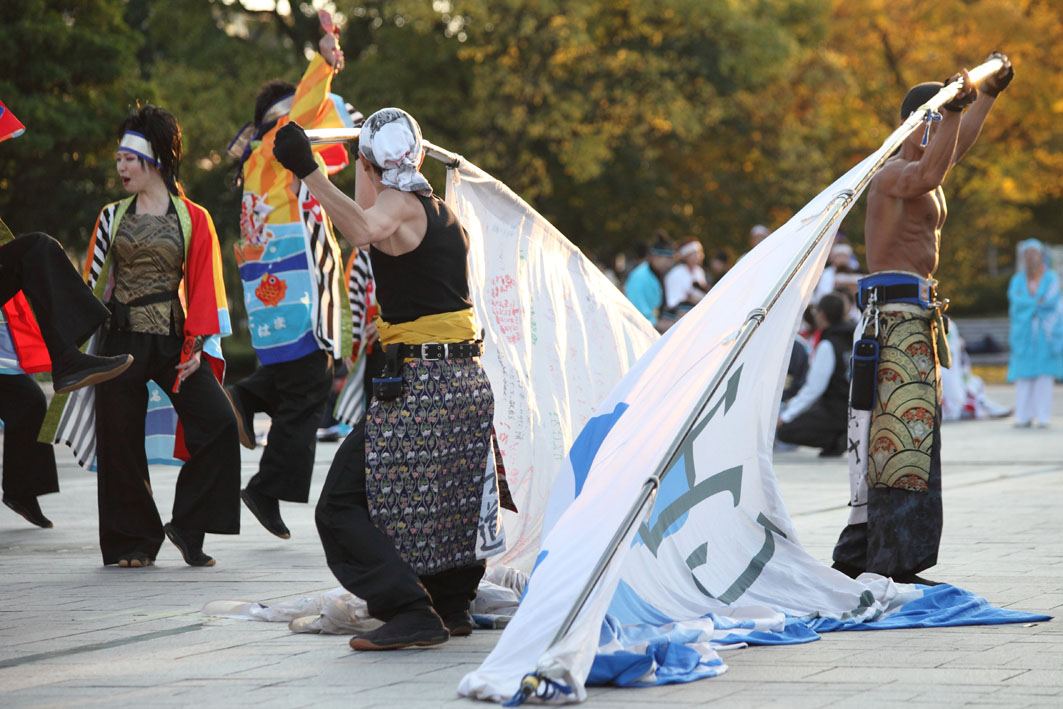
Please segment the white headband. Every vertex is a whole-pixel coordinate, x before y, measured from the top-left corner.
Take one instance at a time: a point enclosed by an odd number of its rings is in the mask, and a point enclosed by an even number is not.
[[[703,252],[703,247],[699,241],[691,241],[681,247],[678,252],[679,258],[684,258],[689,255],[700,252]]]
[[[432,194],[432,189],[426,178],[418,170],[424,151],[419,125],[407,112],[397,108],[385,108],[374,113],[363,123],[359,137],[359,152],[373,164],[383,170],[381,182],[385,185],[402,191],[419,193],[426,196]]]
[[[121,138],[119,145],[118,150],[130,152],[137,155],[159,168],[160,164],[156,158],[149,142],[142,134],[134,131],[126,131]]]

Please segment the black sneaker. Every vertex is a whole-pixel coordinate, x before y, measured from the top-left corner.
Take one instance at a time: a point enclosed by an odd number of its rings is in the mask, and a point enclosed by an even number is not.
[[[252,415],[248,415],[242,405],[242,401],[238,392],[232,387],[225,387],[224,390],[229,400],[236,418],[240,443],[246,448],[253,450],[256,448],[256,443]]]
[[[848,441],[847,434],[843,433],[838,435],[832,445],[826,447],[821,450],[818,457],[824,458],[833,457],[839,457],[847,453],[847,447]]]
[[[396,616],[377,629],[353,638],[349,642],[352,649],[362,651],[391,650],[417,646],[429,646],[445,643],[452,635],[435,611],[429,608],[407,612]]]
[[[44,516],[36,497],[34,497],[27,501],[19,501],[5,495],[2,499],[3,504],[8,507],[31,523],[42,528],[52,528],[53,524],[49,519]]]
[[[66,353],[53,363],[52,377],[54,391],[58,394],[67,393],[80,388],[100,383],[116,377],[126,370],[133,363],[133,355],[123,354],[106,357],[85,354],[73,348],[69,353]]]
[[[918,584],[928,586],[942,585],[944,583],[930,580],[919,576],[914,573],[902,573],[892,577],[892,580],[896,583]]]
[[[171,523],[167,523],[163,529],[166,535],[179,550],[186,564],[191,566],[204,567],[214,566],[216,562],[214,558],[204,553],[202,548],[204,533],[200,531],[181,530]]]
[[[241,493],[241,499],[247,507],[267,531],[282,539],[290,539],[290,533],[279,513],[279,501],[275,498],[270,497],[245,488]]]
[[[463,637],[471,634],[475,624],[471,615],[468,611],[462,611],[447,615],[443,620],[444,624],[448,630],[451,637]]]
[[[855,579],[864,572],[864,570],[851,565],[840,562],[834,562],[831,568],[840,571],[851,578]]]

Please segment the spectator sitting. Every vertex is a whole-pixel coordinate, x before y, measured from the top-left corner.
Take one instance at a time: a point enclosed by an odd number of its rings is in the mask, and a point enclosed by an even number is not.
[[[730,268],[730,257],[726,251],[720,250],[713,254],[709,260],[708,269],[708,274],[712,281],[712,285],[720,281]]]
[[[854,325],[846,320],[845,304],[840,296],[831,292],[822,298],[813,315],[821,333],[811,358],[811,363],[804,385],[785,405],[778,419],[777,438],[784,443],[821,447],[820,457],[840,456],[846,451],[847,437],[847,416],[849,385],[849,359],[847,354],[851,347]]]

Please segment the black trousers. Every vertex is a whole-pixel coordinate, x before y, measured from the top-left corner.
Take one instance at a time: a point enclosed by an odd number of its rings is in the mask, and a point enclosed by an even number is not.
[[[182,344],[181,336],[108,331],[101,354],[132,353],[135,361],[121,376],[95,386],[100,541],[105,565],[115,563],[124,555],[140,551],[154,560],[165,536],[158,511],[153,499],[144,444],[148,380],[153,380],[169,395],[183,427],[186,446],[190,456],[178,475],[171,519],[178,528],[221,534],[238,534],[240,518],[240,453],[235,417],[222,388],[205,362],[181,385],[179,393],[171,393]]]
[[[316,509],[316,523],[330,570],[347,590],[365,600],[372,616],[387,621],[399,613],[432,605],[443,618],[456,612],[467,610],[485,570],[485,563],[481,562],[418,578],[412,568],[402,560],[392,541],[372,523],[369,515],[365,478],[365,423],[363,418],[341,444],[330,469]]]
[[[841,533],[833,552],[834,561],[855,568],[886,576],[917,573],[936,565],[943,526],[943,509],[941,479],[941,420],[939,411],[935,422],[927,487],[926,491],[913,491],[899,488],[873,487],[868,490],[868,523],[848,524]]]
[[[45,395],[31,376],[24,374],[0,375],[0,418],[4,423],[3,475],[2,486],[4,496],[21,501],[29,500],[41,495],[59,491],[55,458],[52,445],[37,442],[38,433],[44,419],[47,407]]]
[[[846,434],[848,422],[846,402],[841,402],[841,406],[827,406],[821,399],[790,422],[777,427],[777,438],[784,443],[823,448],[832,448],[838,443],[838,439]]]
[[[333,364],[331,354],[318,350],[296,360],[263,366],[233,387],[244,409],[250,415],[263,411],[271,417],[271,427],[258,472],[248,483],[248,488],[269,497],[292,502],[308,502],[316,445],[316,432],[329,398],[333,379]]]
[[[53,359],[59,353],[79,345],[90,336],[109,315],[107,308],[95,297],[74,268],[59,242],[45,234],[37,232],[22,235],[0,248],[0,303],[5,303],[20,290],[24,292],[33,309],[45,343]]]

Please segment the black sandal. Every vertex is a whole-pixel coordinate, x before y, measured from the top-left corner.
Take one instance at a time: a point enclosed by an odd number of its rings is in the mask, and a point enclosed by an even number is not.
[[[192,533],[180,530],[171,523],[164,525],[164,532],[169,539],[179,550],[186,564],[198,567],[206,567],[215,566],[216,560],[202,551],[202,541],[197,545],[193,546],[193,540],[186,537]]]

